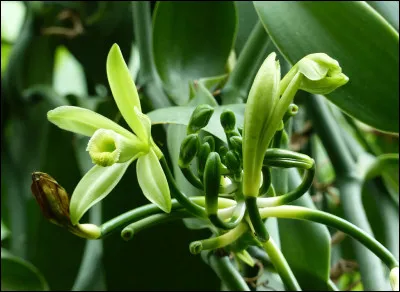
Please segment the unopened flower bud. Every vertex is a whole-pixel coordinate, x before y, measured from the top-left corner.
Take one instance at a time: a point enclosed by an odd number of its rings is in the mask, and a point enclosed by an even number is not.
[[[183,140],[180,149],[179,160],[178,162],[179,166],[183,168],[187,168],[188,167],[190,163],[196,155],[200,147],[200,144],[199,139],[197,134],[190,134]]]
[[[220,122],[226,133],[227,133],[231,132],[235,130],[236,118],[234,113],[230,110],[224,110],[220,116]]]
[[[200,149],[198,153],[198,171],[201,175],[203,173],[205,166],[206,161],[209,154],[210,154],[211,150],[209,143],[205,142],[207,143],[203,143],[200,147]]]
[[[32,183],[31,188],[32,192],[36,199],[41,209],[44,216],[53,223],[62,226],[66,226],[70,222],[69,215],[69,199],[67,194],[64,188],[57,183],[52,177],[45,173],[41,172],[34,172],[32,175]]]
[[[282,81],[282,87],[291,80],[293,74],[300,72],[304,77],[299,85],[299,89],[315,94],[328,94],[337,88],[342,86],[347,83],[349,79],[346,75],[342,73],[342,69],[337,61],[324,53],[314,53],[306,56],[297,63],[292,68]]]
[[[228,148],[222,145],[219,149],[218,154],[219,152],[220,156],[224,162],[224,158],[227,152],[228,152]]]
[[[213,214],[217,214],[218,206],[218,198],[220,182],[221,173],[220,168],[221,163],[220,159],[219,154],[215,152],[211,152],[208,156],[205,167],[204,171],[204,175],[203,182],[205,194],[206,203],[206,207],[208,215]]]
[[[214,111],[214,109],[209,105],[205,104],[201,104],[196,107],[191,116],[187,129],[187,134],[197,133],[198,132],[204,127],[207,125]]]
[[[41,172],[34,172],[32,175],[32,182],[31,189],[40,207],[43,214],[50,222],[68,229],[72,233],[81,237],[89,239],[98,239],[101,235],[101,230],[97,225],[91,224],[82,224],[72,225],[70,218],[69,206],[70,204],[68,195],[64,188],[55,181],[52,177],[45,173]]]
[[[211,151],[214,151],[215,149],[215,141],[213,137],[211,136],[206,136],[205,138],[204,136],[203,142],[207,142],[210,146]]]
[[[239,157],[237,153],[231,150],[229,151],[228,151],[225,157],[225,164],[229,170],[230,169],[232,172],[236,173],[241,171],[241,165]]]
[[[233,136],[232,138],[231,136],[229,140],[232,146],[233,150],[237,152],[240,155],[242,155],[242,137],[238,136]]]

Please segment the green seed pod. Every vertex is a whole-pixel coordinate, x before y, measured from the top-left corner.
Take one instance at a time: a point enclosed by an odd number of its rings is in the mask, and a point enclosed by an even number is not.
[[[236,120],[235,115],[231,110],[227,109],[222,112],[220,116],[220,122],[226,133],[228,133],[234,131],[235,129]]]
[[[198,132],[204,127],[207,125],[214,111],[214,109],[210,106],[206,104],[201,104],[196,107],[191,116],[187,129],[187,134],[197,133]]]
[[[186,168],[188,167],[190,163],[196,155],[200,147],[200,145],[199,138],[197,134],[190,134],[183,140],[180,148],[180,152],[179,156],[178,165],[182,168]]]
[[[214,151],[215,149],[215,141],[213,137],[211,136],[206,136],[205,138],[204,136],[203,142],[205,142],[209,143],[211,151]]]
[[[242,155],[242,137],[238,136],[232,136],[234,137],[230,137],[229,140],[232,146],[233,150],[237,152],[240,155]]]
[[[207,211],[208,215],[213,214],[213,215],[217,214],[218,206],[218,199],[220,180],[221,175],[220,166],[221,162],[219,154],[215,152],[212,152],[208,155],[204,171],[203,182],[205,192],[206,206]]]
[[[241,171],[241,166],[240,159],[237,153],[231,150],[229,150],[226,155],[225,158],[225,164],[229,170],[230,170],[234,173],[237,173]]]
[[[200,148],[198,154],[198,170],[199,174],[202,174],[204,171],[205,166],[207,158],[211,151],[211,149],[209,143],[205,142],[207,143],[203,143]]]

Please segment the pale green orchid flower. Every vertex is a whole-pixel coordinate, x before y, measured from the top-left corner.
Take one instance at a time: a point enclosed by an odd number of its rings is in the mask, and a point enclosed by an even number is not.
[[[121,179],[130,164],[137,159],[137,176],[139,184],[146,198],[168,214],[171,209],[171,198],[167,180],[159,161],[163,154],[154,142],[151,136],[151,121],[141,110],[140,102],[136,87],[131,77],[118,45],[114,44],[109,52],[107,60],[107,75],[114,99],[124,119],[133,131],[129,131],[103,116],[87,109],[71,106],[62,106],[48,112],[48,120],[62,129],[91,137],[87,149],[92,160],[96,165],[89,170],[77,185],[72,195],[70,205],[70,217],[73,225],[77,224],[86,211],[109,194]]]

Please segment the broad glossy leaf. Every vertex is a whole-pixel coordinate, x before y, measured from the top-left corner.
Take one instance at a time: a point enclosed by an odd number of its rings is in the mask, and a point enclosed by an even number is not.
[[[216,76],[224,73],[224,68],[233,45],[236,33],[236,14],[234,2],[213,1],[201,2],[180,2],[169,1],[165,2],[158,2],[154,12],[153,45],[154,57],[157,70],[167,92],[176,104],[181,105],[186,104],[189,98],[189,90],[188,81],[208,76]]]
[[[365,123],[384,131],[399,132],[398,119],[399,93],[398,84],[399,72],[398,68],[399,58],[398,54],[399,46],[399,34],[373,9],[363,1],[333,2],[319,2],[303,1],[297,2],[273,1],[271,2],[254,2],[256,10],[263,24],[275,45],[292,65],[308,54],[322,52],[327,54],[338,61],[344,72],[350,79],[349,83],[326,96],[331,101],[347,113]]]
[[[399,2],[397,1],[367,1],[367,3],[371,6],[384,18],[398,31],[399,29]]]
[[[189,121],[191,115],[195,107],[179,106],[181,107],[172,107],[160,109],[151,112],[147,114],[150,118],[153,124],[178,124],[187,125]],[[243,127],[244,112],[245,104],[235,104],[233,105],[220,106],[214,108],[214,112],[207,126],[203,129],[207,132],[212,134],[217,137],[223,141],[227,141],[222,127],[220,124],[220,115],[224,109],[228,109],[232,110],[236,116],[236,126]]]
[[[292,269],[302,289],[307,290],[327,290],[326,284],[329,278],[330,264],[330,236],[327,227],[316,223],[284,219],[278,219],[279,227],[279,232],[282,251],[289,265]],[[289,190],[295,188],[301,181],[300,175],[296,169],[293,168],[288,170],[289,174]],[[311,198],[307,193],[291,204],[301,206],[311,208],[315,208]]]
[[[4,291],[48,291],[49,287],[45,279],[38,269],[33,265],[29,262],[19,257],[13,255],[3,248],[1,251],[1,290]]]
[[[255,11],[253,3],[249,1],[235,1],[236,8],[238,16],[238,27],[237,36],[235,44],[235,50],[238,57],[247,40],[252,31],[253,28],[257,22],[258,18],[256,11]]]

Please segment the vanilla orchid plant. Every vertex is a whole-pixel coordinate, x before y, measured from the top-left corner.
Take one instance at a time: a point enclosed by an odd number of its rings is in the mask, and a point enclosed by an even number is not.
[[[187,137],[182,141],[178,165],[187,180],[195,187],[202,191],[203,196],[189,197],[178,187],[162,152],[154,142],[151,135],[151,122],[148,116],[142,113],[137,90],[118,46],[114,43],[107,57],[107,76],[117,106],[132,132],[103,116],[84,108],[69,106],[62,106],[48,112],[48,120],[64,130],[91,137],[86,149],[95,165],[86,173],[76,187],[69,202],[66,192],[56,181],[46,174],[38,172],[33,174],[32,190],[45,216],[54,223],[63,226],[76,235],[90,239],[99,239],[124,226],[120,236],[126,240],[131,239],[135,233],[150,226],[176,219],[193,218],[201,220],[207,224],[213,232],[212,238],[194,241],[188,247],[192,254],[223,249],[232,253],[237,260],[252,266],[256,263],[246,249],[251,245],[263,248],[270,258],[287,289],[299,291],[301,287],[281,251],[267,231],[265,220],[270,217],[305,220],[321,223],[346,232],[369,248],[388,266],[393,287],[398,287],[398,261],[385,247],[358,227],[336,216],[309,208],[287,205],[304,195],[313,182],[315,171],[315,161],[307,155],[279,148],[282,135],[286,135],[284,124],[296,113],[290,112],[297,107],[291,103],[297,91],[302,90],[312,93],[327,94],[339,87],[345,85],[349,80],[336,60],[323,53],[310,54],[302,59],[281,79],[280,66],[275,53],[271,53],[265,60],[254,79],[245,108],[243,131],[237,130],[235,114],[227,108],[219,118],[228,142],[217,150],[213,137],[198,133],[209,123],[214,110],[210,105],[198,105],[193,111],[187,127]],[[118,216],[99,226],[92,224],[80,224],[80,220],[86,211],[109,194],[118,183],[128,168],[136,160],[138,182],[145,196],[152,204],[141,206]],[[272,167],[287,168],[296,168],[304,170],[303,180],[297,188],[289,192],[276,195],[271,178]],[[197,158],[197,171],[192,171],[191,164]],[[248,286],[240,284],[242,291]]]

